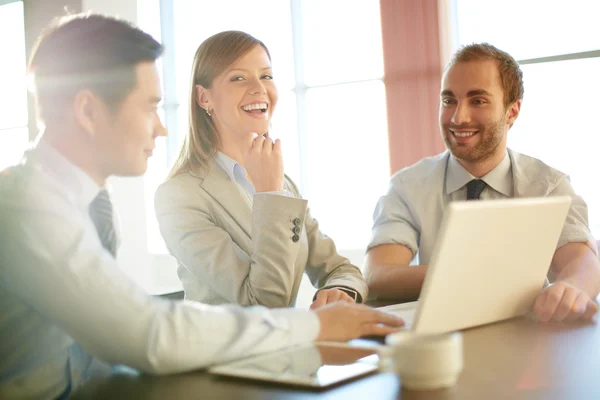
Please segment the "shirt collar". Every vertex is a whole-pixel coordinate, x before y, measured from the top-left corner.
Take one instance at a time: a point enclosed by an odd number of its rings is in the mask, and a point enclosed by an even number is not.
[[[45,140],[41,137],[30,152],[30,157],[32,157],[35,165],[53,178],[62,183],[67,190],[70,196],[78,203],[87,207],[98,194],[101,188],[90,176],[63,156],[61,153]]]
[[[502,161],[493,169],[481,178],[487,185],[506,196],[512,196],[512,190],[511,160],[507,151]],[[454,156],[450,155],[446,175],[446,194],[450,194],[460,189],[472,180],[476,178],[469,173],[457,160]]]
[[[221,152],[217,152],[215,159],[216,163],[223,169],[230,178],[232,180],[239,182],[246,180],[246,169],[239,164],[239,163],[228,156]]]

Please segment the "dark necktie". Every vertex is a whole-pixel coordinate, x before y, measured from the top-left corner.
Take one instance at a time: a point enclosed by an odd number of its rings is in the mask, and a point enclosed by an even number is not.
[[[96,228],[99,237],[104,248],[110,252],[116,258],[116,247],[117,243],[114,229],[112,205],[109,195],[106,189],[102,189],[90,205],[89,210],[90,216]]]
[[[467,200],[479,200],[482,192],[485,188],[486,184],[483,180],[479,179],[472,179],[467,185]]]

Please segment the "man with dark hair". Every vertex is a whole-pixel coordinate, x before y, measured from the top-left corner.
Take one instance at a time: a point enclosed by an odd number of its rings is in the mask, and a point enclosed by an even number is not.
[[[551,264],[548,277],[552,283],[543,290],[535,302],[534,309],[540,321],[557,321],[592,318],[598,308],[594,300],[600,290],[600,267],[597,257],[597,248],[588,226],[587,207],[583,199],[575,194],[567,176],[536,159],[507,149],[507,133],[519,115],[524,92],[522,73],[518,64],[510,55],[486,43],[464,46],[453,56],[443,75],[439,117],[439,124],[442,137],[449,151],[423,160],[394,174],[388,193],[379,200],[374,213],[373,235],[367,250],[366,275],[371,295],[380,297],[414,300],[419,296],[446,206],[449,202],[473,199],[497,199],[513,197],[571,196],[572,203]],[[418,254],[419,266],[409,266]]]
[[[131,176],[144,174],[157,137],[167,135],[157,113],[161,91],[155,62],[163,48],[152,37],[123,21],[98,15],[75,15],[60,19],[42,34],[31,57],[30,70],[34,75],[39,115],[45,127],[33,148],[26,153],[21,163],[0,173],[0,398],[65,398],[82,383],[99,360],[111,363],[122,363],[149,373],[166,374],[201,368],[209,364],[318,339],[342,341],[363,335],[390,333],[402,324],[401,320],[361,305],[337,304],[312,311],[288,309],[269,310],[264,308],[215,307],[191,302],[172,302],[150,297],[120,269],[115,259],[117,245],[111,201],[104,184],[110,175]],[[269,229],[267,220],[261,229]]]

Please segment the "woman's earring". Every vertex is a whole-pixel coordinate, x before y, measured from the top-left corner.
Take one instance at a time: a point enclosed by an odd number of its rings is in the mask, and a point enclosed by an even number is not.
[[[208,108],[206,109],[205,110],[206,114],[210,117],[211,117],[211,114]]]

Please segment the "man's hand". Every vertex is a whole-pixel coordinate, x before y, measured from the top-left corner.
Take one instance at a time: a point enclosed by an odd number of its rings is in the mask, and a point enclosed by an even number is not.
[[[283,161],[281,147],[281,143],[278,138],[274,143],[270,138],[260,135],[254,137],[255,133],[250,133],[248,137],[244,154],[244,165],[257,193],[262,192],[275,191],[279,191],[283,189],[283,180],[284,176]]]
[[[374,309],[363,305],[341,302],[337,302],[320,308],[316,310],[318,316],[320,321],[320,331],[316,341],[334,341],[343,342],[363,336],[373,335],[382,336],[395,332],[404,325],[404,321],[400,318]]]
[[[310,309],[315,309],[325,305],[331,303],[338,301],[346,302],[351,303],[355,303],[355,300],[343,291],[338,289],[333,288],[331,289],[325,289],[321,290],[317,293],[315,301],[311,304]]]
[[[591,320],[598,310],[598,305],[582,290],[566,282],[559,281],[546,287],[536,299],[533,309],[539,320],[543,322],[552,321]]]

